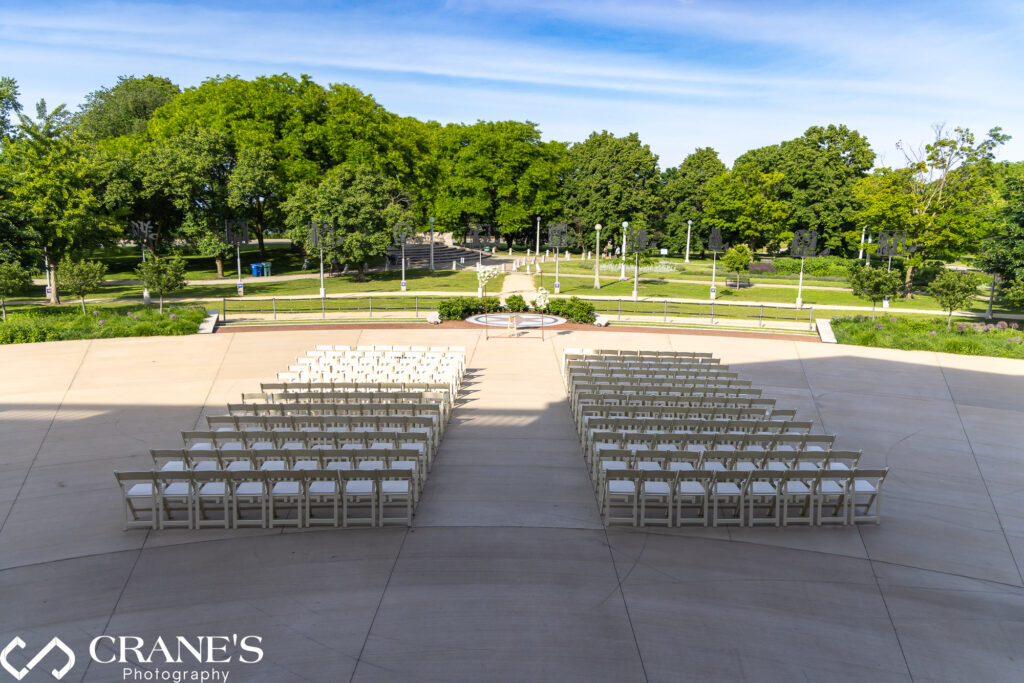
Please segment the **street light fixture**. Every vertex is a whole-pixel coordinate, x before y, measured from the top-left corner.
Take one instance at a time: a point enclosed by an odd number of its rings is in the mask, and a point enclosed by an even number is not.
[[[799,230],[794,233],[794,237],[790,249],[790,256],[795,256],[801,258],[801,266],[796,303],[797,308],[802,308],[802,287],[804,268],[804,260],[808,258],[827,255],[830,249],[826,249],[819,253],[817,251],[817,232],[814,230]]]
[[[150,221],[137,220],[133,220],[130,224],[131,231],[141,249],[142,263],[146,262],[146,249],[153,235],[153,227]],[[151,298],[148,289],[144,285],[143,294],[143,301],[146,305],[150,304]]]
[[[429,216],[430,232],[430,241],[429,264],[430,270],[433,270],[435,268],[434,261],[434,229],[435,219],[432,215],[430,218]]]
[[[407,239],[414,232],[412,226],[403,221],[396,224],[393,229],[394,240],[401,245],[401,292],[407,292],[406,270],[405,247]]]
[[[717,253],[724,251],[724,246],[721,233],[721,229],[716,227],[711,230],[708,242],[708,249],[713,253],[713,268],[712,281],[710,291],[710,299],[715,301],[717,294],[716,281]]]
[[[600,223],[597,223],[595,229],[596,229],[595,250],[595,266],[594,289],[600,289],[599,269],[600,265],[600,232],[602,227]]]
[[[619,280],[623,282],[626,278],[625,271],[625,263],[627,248],[626,242],[629,225],[628,221],[624,221],[622,224],[623,232],[623,238],[621,255],[622,257],[620,276]]]
[[[236,289],[238,296],[242,296],[244,291],[241,275],[240,256],[240,244],[249,242],[248,221],[243,219],[225,219],[224,243],[228,245],[232,245],[236,246],[236,254],[237,280]]]
[[[648,235],[644,229],[634,229],[629,232],[629,245],[635,256],[634,273],[634,284],[632,293],[632,297],[635,302],[638,298],[638,275],[639,255],[640,251],[645,250],[648,244]]]
[[[691,240],[692,220],[687,220],[688,227],[687,234],[686,250],[685,263],[690,263],[690,246]]]
[[[555,294],[560,293],[559,270],[559,249],[566,248],[568,243],[567,236],[567,225],[564,223],[549,223],[549,229],[548,244],[556,249],[556,254],[555,261],[556,265],[555,282]]]
[[[309,229],[309,245],[319,249],[320,298],[324,300],[326,293],[324,279],[324,243],[328,241],[328,246],[333,248],[335,244],[333,226],[331,223],[311,221]]]

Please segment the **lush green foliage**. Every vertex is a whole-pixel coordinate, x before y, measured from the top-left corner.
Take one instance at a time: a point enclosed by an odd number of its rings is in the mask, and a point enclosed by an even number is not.
[[[948,331],[941,318],[923,319],[895,317],[876,323],[864,316],[833,318],[832,327],[839,343],[876,347],[931,351],[971,355],[982,355],[1013,358],[1024,358],[1024,347],[1018,322],[980,323],[962,323]]]
[[[121,76],[113,87],[99,89],[89,94],[76,117],[78,124],[83,132],[97,139],[104,139],[145,133],[147,124],[154,112],[180,94],[180,89],[168,79],[151,75],[140,78]]]
[[[88,313],[66,311],[58,308],[11,314],[5,322],[0,323],[0,344],[134,336],[177,335],[194,334],[205,317],[205,310],[194,308],[174,308],[165,315],[148,308],[130,309],[114,309],[94,308]]]
[[[740,274],[747,271],[753,259],[753,255],[748,247],[744,244],[741,244],[731,248],[721,257],[722,264],[725,269],[736,273],[738,279]]]
[[[665,204],[664,237],[662,244],[673,252],[685,253],[687,246],[688,219],[693,222],[690,231],[690,254],[702,253],[712,227],[706,223],[705,206],[709,196],[709,183],[715,178],[727,172],[727,168],[714,149],[707,147],[692,152],[678,167],[667,169],[663,175],[662,197]]]
[[[526,301],[521,295],[514,294],[507,297],[506,298],[505,306],[510,312],[517,313],[525,312],[528,308]]]
[[[499,298],[495,297],[452,297],[438,302],[438,312],[441,320],[462,320],[473,315],[485,313],[485,305],[488,312],[497,312],[500,308]]]
[[[864,266],[859,266],[852,270],[850,276],[850,285],[854,295],[870,300],[872,304],[872,319],[874,319],[876,306],[878,302],[889,296],[894,296],[900,291],[902,284],[901,278],[898,272]]]
[[[937,300],[944,310],[948,311],[947,330],[950,326],[953,312],[966,306],[977,294],[977,288],[979,284],[979,277],[975,272],[946,270],[934,278],[929,288],[929,293]]]
[[[23,292],[30,287],[32,283],[30,275],[23,267],[16,263],[4,262],[0,262],[0,313],[2,313],[2,319],[6,320],[6,299],[12,296]]]
[[[57,281],[60,286],[80,298],[82,313],[86,313],[85,304],[85,297],[89,294],[93,293],[102,288],[106,271],[106,267],[102,262],[82,260],[74,261],[66,259],[60,263],[57,272]]]
[[[549,300],[546,310],[549,314],[561,316],[571,321],[586,324],[593,323],[596,318],[594,304],[590,302],[582,300],[575,296],[567,299],[561,298],[553,298]]]
[[[136,274],[147,289],[159,297],[159,312],[163,312],[163,300],[166,295],[186,287],[185,272],[185,260],[178,256],[168,257],[160,257],[152,254],[147,260],[136,268]]]
[[[804,259],[804,275],[821,276],[847,277],[858,262],[854,259],[846,259],[836,256],[823,256]],[[777,273],[798,274],[801,267],[800,258],[779,257],[772,260],[772,265]]]

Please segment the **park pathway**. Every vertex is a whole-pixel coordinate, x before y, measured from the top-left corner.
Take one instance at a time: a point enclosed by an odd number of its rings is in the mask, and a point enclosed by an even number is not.
[[[601,521],[561,379],[560,367],[552,344],[541,342],[537,331],[518,338],[492,338],[469,349],[468,368],[463,389],[440,448],[415,519],[416,527],[447,526],[486,526],[602,528]],[[491,334],[506,334],[505,328],[497,328]]]
[[[504,303],[506,298],[511,295],[517,294],[524,297],[528,301],[532,301],[536,293],[536,288],[533,276],[523,273],[513,272],[505,275],[502,284],[502,288],[499,295],[502,303]]]

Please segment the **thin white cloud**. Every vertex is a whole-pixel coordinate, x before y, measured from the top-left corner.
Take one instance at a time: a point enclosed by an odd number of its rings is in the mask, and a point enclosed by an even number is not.
[[[720,3],[591,2],[523,0],[507,11],[536,13],[557,21],[596,24],[770,45],[782,52],[769,71],[763,64],[737,64],[711,56],[671,60],[655,51],[620,52],[606,41],[584,50],[553,46],[550,41],[513,39],[476,29],[465,3],[453,2],[446,11],[462,17],[458,23],[442,12],[435,18],[385,21],[377,15],[311,16],[289,11],[255,12],[199,7],[108,3],[60,12],[8,9],[0,22],[0,63],[13,64],[27,102],[37,93],[78,103],[86,93],[124,73],[161,73],[187,86],[214,74],[309,73],[321,81],[345,81],[375,94],[382,103],[399,113],[447,121],[501,118],[537,120],[548,137],[579,141],[594,129],[637,130],[669,164],[677,163],[695,146],[713,145],[729,160],[746,149],[792,137],[813,123],[844,122],[865,132],[879,150],[900,138],[920,139],[934,120],[945,120],[983,129],[998,122],[1010,127],[1024,103],[1016,69],[992,69],[992,64],[1016,50],[1016,41],[1002,41],[1007,25],[987,34],[972,27],[953,28],[935,24],[883,30],[886,18],[856,11],[856,4],[830,12],[762,12]],[[504,3],[471,3],[475,7],[505,7]],[[994,33],[1000,39],[979,50]]]

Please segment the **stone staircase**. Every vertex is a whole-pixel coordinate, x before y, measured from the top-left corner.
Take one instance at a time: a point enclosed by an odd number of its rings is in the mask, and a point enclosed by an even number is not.
[[[490,258],[491,254],[466,248],[434,244],[434,269],[450,269],[454,259],[460,268],[475,265],[481,257],[485,260]],[[407,268],[413,269],[420,268],[428,268],[430,261],[430,244],[416,244],[414,245],[406,245],[405,254],[408,263]],[[388,256],[394,266],[399,266],[402,252],[400,247],[391,247],[388,251]],[[465,264],[461,260],[465,258]]]

